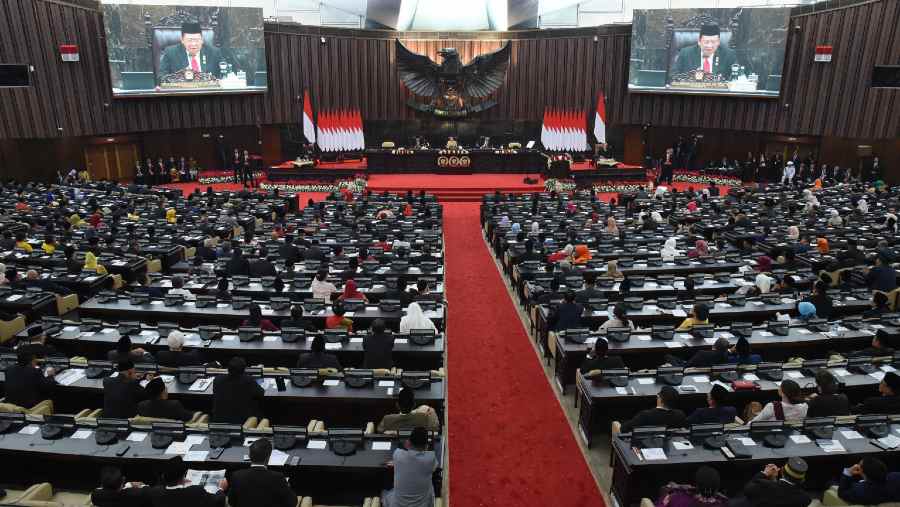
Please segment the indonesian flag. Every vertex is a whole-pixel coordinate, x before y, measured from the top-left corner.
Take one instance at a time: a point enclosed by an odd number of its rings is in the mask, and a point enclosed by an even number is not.
[[[541,143],[545,149],[549,149],[549,142],[548,119],[548,110],[545,106],[545,111],[544,111],[541,129],[540,139]]]
[[[606,134],[605,127],[606,119],[605,102],[605,98],[601,90],[598,95],[594,124],[594,135],[598,143],[604,143]]]
[[[332,143],[330,113],[327,111],[321,111],[319,118],[319,130],[318,134],[320,146],[323,151],[332,151]]]
[[[313,114],[308,89],[304,90],[303,119],[303,131],[304,135],[310,143],[316,144],[316,128],[313,119]]]
[[[363,126],[363,120],[361,116],[361,112],[357,109],[356,114],[357,140],[357,145],[358,149],[363,150],[365,149],[365,142]]]

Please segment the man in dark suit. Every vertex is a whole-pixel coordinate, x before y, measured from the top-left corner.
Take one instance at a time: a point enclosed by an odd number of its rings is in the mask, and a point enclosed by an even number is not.
[[[220,49],[204,44],[200,23],[188,22],[182,25],[180,43],[165,48],[160,63],[158,78],[177,72],[183,69],[190,69],[196,73],[210,73],[217,78],[221,78],[221,71],[218,63],[223,60]]]
[[[132,482],[126,488],[125,479],[119,467],[107,466],[101,469],[101,487],[91,492],[91,504],[97,507],[150,507],[150,494],[151,488],[145,486],[141,483]]]
[[[246,363],[242,357],[233,357],[228,365],[228,374],[216,377],[213,384],[213,409],[210,421],[219,423],[244,424],[248,418],[260,416],[261,411],[260,407],[264,397],[264,391],[254,379],[244,374]]]
[[[108,377],[103,380],[103,388],[104,400],[103,417],[110,418],[126,419],[137,416],[137,404],[147,398],[147,393],[140,383],[136,373],[134,363],[128,359],[118,361],[117,368],[118,374],[114,377]]]
[[[894,372],[886,372],[883,378],[879,385],[879,390],[880,396],[867,398],[859,405],[854,408],[854,413],[865,414],[900,414],[900,375]]]
[[[254,277],[273,276],[277,276],[277,271],[273,263],[268,258],[264,250],[260,249],[257,253],[257,258],[250,262],[249,267],[250,276]]]
[[[596,288],[596,274],[592,272],[586,272],[584,275],[584,288],[576,293],[576,302],[582,304],[586,304],[589,300],[597,298],[603,298],[604,294],[600,289]]]
[[[255,441],[249,448],[249,455],[251,462],[251,468],[236,471],[232,473],[227,484],[227,490],[228,504],[232,507],[294,507],[297,502],[297,496],[282,473],[268,470],[267,466],[272,450],[272,444],[268,439],[262,438]]]
[[[188,485],[186,478],[188,468],[180,456],[176,456],[166,463],[163,475],[164,485],[153,487],[149,493],[153,507],[224,507],[226,503],[226,497],[223,488],[228,486],[224,479],[220,481],[219,486],[220,490],[215,493],[210,493],[206,491],[203,485]]]
[[[363,364],[363,368],[372,369],[389,369],[393,367],[393,363],[392,352],[394,344],[394,337],[387,329],[384,320],[379,318],[374,321],[370,330],[370,334],[366,335],[363,340],[363,347],[364,353]]]
[[[139,415],[146,417],[170,419],[187,422],[193,418],[193,412],[186,410],[180,402],[176,400],[169,400],[165,384],[161,378],[158,377],[153,379],[146,385],[145,390],[148,399],[141,401],[138,405],[137,410]]]
[[[726,46],[721,45],[720,30],[718,25],[709,24],[701,27],[697,46],[692,45],[681,49],[675,59],[673,73],[690,73],[696,71],[701,71],[706,74],[714,74],[725,80],[730,80],[731,74],[731,67],[736,61],[736,54]]]
[[[719,338],[714,342],[712,350],[702,350],[697,352],[687,363],[686,367],[710,367],[715,365],[727,363],[728,359],[730,344],[726,338]]]
[[[185,339],[183,332],[176,330],[171,330],[167,338],[167,342],[168,350],[162,350],[156,353],[157,363],[161,366],[173,367],[196,366],[202,365],[206,362],[200,351],[195,349],[189,350],[183,350]]]
[[[683,411],[674,408],[677,403],[678,397],[678,392],[671,386],[663,386],[660,390],[657,396],[657,405],[654,409],[649,409],[638,412],[633,418],[621,424],[621,433],[630,433],[635,427],[650,426],[679,427],[684,426],[686,417]]]
[[[250,265],[248,260],[244,256],[239,244],[236,243],[232,245],[231,258],[226,264],[226,271],[229,276],[240,275],[250,275]]]
[[[888,469],[884,462],[874,457],[865,457],[858,463],[844,470],[842,474],[838,488],[838,496],[847,503],[873,505],[897,500],[900,496],[900,472],[888,473]]]
[[[279,246],[279,254],[286,264],[297,264],[301,259],[301,252],[297,245],[294,244],[294,237],[291,235],[285,235],[283,244]]]
[[[50,396],[55,383],[52,379],[55,372],[48,368],[48,376],[44,375],[42,371],[37,365],[36,356],[29,348],[21,348],[17,353],[17,364],[7,367],[5,371],[5,402],[30,409]]]
[[[813,500],[801,487],[808,470],[808,465],[801,457],[791,457],[783,468],[773,464],[767,464],[764,470],[756,475],[745,487],[742,496],[732,499],[729,503],[729,507],[806,507]]]

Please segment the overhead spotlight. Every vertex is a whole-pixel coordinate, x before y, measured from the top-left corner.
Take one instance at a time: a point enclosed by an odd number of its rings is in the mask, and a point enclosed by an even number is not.
[[[326,41],[325,37],[320,37],[320,43],[324,45],[326,42]]]
[[[595,43],[599,41],[599,39],[597,35],[596,34],[593,38],[593,40]]]

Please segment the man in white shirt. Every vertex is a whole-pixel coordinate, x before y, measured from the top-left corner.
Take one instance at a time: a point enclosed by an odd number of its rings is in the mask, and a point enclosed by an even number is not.
[[[195,296],[188,290],[184,288],[184,279],[180,276],[174,276],[172,279],[172,288],[168,292],[168,294],[175,295],[182,295],[185,301],[191,301],[195,300]]]

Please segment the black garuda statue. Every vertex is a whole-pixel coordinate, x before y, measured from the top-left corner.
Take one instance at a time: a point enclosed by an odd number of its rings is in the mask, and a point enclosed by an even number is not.
[[[496,105],[496,101],[488,99],[489,95],[498,89],[503,83],[509,64],[511,47],[508,41],[497,51],[475,57],[470,63],[463,65],[456,48],[444,48],[438,52],[444,61],[439,65],[426,56],[409,51],[400,41],[396,39],[396,54],[400,78],[405,85],[414,95],[428,99],[428,102],[421,102],[412,97],[408,101],[409,106],[424,112],[429,112],[441,117],[462,117],[470,113],[482,111]]]

